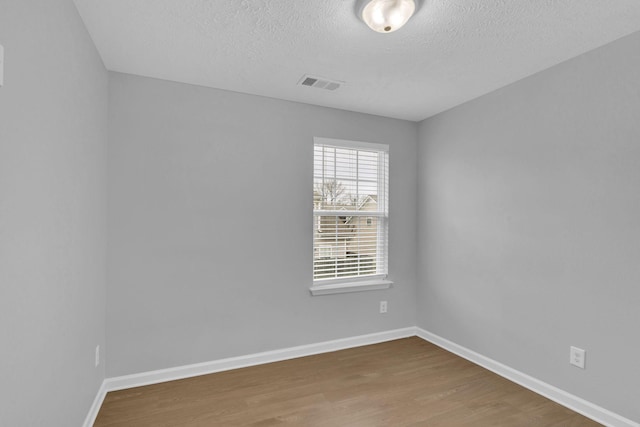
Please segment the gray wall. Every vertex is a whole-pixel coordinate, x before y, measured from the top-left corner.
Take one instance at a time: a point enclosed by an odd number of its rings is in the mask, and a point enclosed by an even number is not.
[[[638,367],[640,314],[640,35],[637,33],[420,123],[419,136],[419,253],[418,326],[639,422],[640,371]],[[583,371],[567,364],[570,344],[587,349],[587,369]]]
[[[116,376],[382,331],[415,325],[417,150],[418,124],[414,123],[145,78],[113,73],[110,80],[109,214],[108,275],[108,376]],[[391,290],[310,297],[312,262],[312,136],[341,138],[390,144],[391,191],[390,244],[390,277],[396,284]],[[389,300],[389,314],[378,314],[378,301]]]
[[[106,163],[108,76],[71,0],[3,0],[0,9],[0,42],[5,48],[5,84],[0,93],[0,426],[81,426],[104,377],[104,365],[94,368],[94,351],[97,344],[104,348],[105,332]]]

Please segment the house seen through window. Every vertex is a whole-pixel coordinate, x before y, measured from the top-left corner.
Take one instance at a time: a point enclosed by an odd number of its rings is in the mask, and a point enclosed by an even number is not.
[[[313,272],[314,286],[380,278],[385,278],[387,274],[388,230],[388,145],[315,138],[313,191],[314,215],[313,248]]]

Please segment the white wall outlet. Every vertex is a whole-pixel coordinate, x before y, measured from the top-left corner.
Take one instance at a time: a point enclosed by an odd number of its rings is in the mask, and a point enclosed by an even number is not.
[[[387,301],[380,301],[379,310],[380,313],[387,313]]]
[[[95,367],[99,367],[98,366],[100,362],[100,347],[101,346],[97,345],[95,351]]]
[[[570,364],[585,370],[585,364],[586,350],[571,346],[570,349]]]

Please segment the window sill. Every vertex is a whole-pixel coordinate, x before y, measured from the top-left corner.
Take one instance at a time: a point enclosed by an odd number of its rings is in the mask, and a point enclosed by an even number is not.
[[[379,279],[365,281],[342,283],[338,283],[323,285],[315,285],[310,288],[310,291],[313,296],[327,295],[332,294],[357,292],[387,289],[390,288],[393,283],[392,281],[380,279]]]

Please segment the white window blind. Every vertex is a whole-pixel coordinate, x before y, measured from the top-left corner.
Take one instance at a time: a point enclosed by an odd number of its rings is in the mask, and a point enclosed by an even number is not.
[[[313,188],[314,210],[313,253],[313,273],[314,285],[319,285],[344,282],[351,282],[355,279],[386,277],[388,268],[388,145],[315,138],[314,143],[314,177]]]

